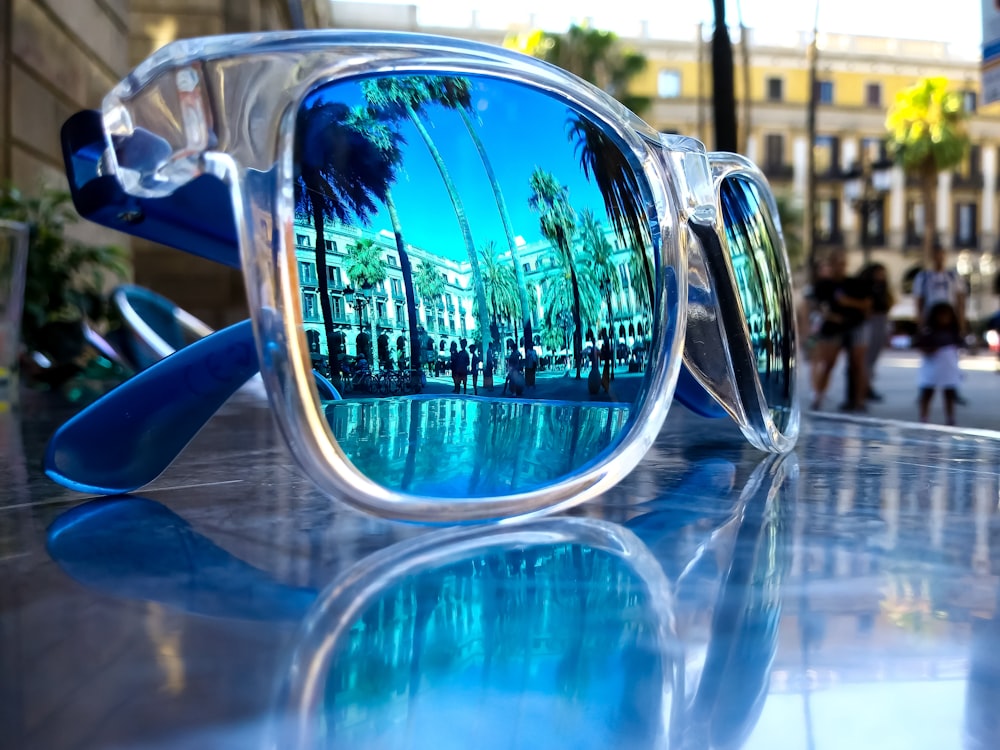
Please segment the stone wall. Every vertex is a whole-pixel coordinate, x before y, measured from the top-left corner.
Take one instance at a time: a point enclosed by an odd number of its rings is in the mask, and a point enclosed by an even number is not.
[[[136,65],[157,49],[172,40],[206,35],[286,28],[290,25],[285,4],[268,0],[130,0],[131,32],[128,43],[129,65]],[[135,282],[158,291],[210,325],[218,328],[246,318],[247,314],[242,274],[235,270],[142,240],[132,242]]]
[[[98,107],[105,93],[135,65],[156,49],[174,39],[211,34],[288,28],[295,24],[298,11],[307,25],[314,26],[324,20],[322,1],[253,0],[0,0],[0,184],[11,184],[28,193],[44,184],[65,186],[58,131],[66,117],[80,109]],[[216,328],[247,316],[241,275],[205,261],[81,222],[72,232],[81,238],[131,247],[135,281],[170,298]]]
[[[42,185],[65,186],[59,137],[60,126],[68,116],[79,109],[98,106],[104,93],[128,71],[129,62],[127,54],[128,0],[0,0],[0,183],[14,186],[25,192],[36,192]],[[81,223],[74,231],[76,235],[89,240],[128,245],[128,238]]]

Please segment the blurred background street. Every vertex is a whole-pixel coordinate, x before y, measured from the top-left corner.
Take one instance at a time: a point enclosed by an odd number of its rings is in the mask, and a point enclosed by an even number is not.
[[[997,372],[997,356],[990,353],[963,354],[960,361],[963,377],[961,394],[967,403],[957,407],[957,426],[964,428],[1000,430],[1000,376]],[[918,352],[909,350],[889,350],[882,355],[877,367],[875,379],[875,390],[884,400],[869,403],[867,416],[873,418],[914,421],[918,418],[916,385],[920,356]],[[844,361],[842,357],[833,373],[825,405],[825,412],[837,414],[845,393]],[[800,397],[804,406],[811,392],[809,386],[809,366],[801,367]],[[939,394],[932,405],[931,422],[938,424],[945,423]]]

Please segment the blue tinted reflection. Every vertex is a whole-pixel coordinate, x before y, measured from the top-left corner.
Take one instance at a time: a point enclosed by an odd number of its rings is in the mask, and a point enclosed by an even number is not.
[[[637,540],[618,526],[582,520],[546,522],[525,530],[494,531],[457,543],[434,545],[440,551],[428,558],[429,544],[393,565],[369,569],[369,576],[347,581],[332,589],[323,614],[314,619],[295,670],[310,675],[303,687],[305,704],[295,711],[306,720],[291,745],[296,748],[347,747],[467,748],[551,748],[664,747],[671,715],[674,673],[671,658],[678,645],[670,636],[669,594],[656,567]]]
[[[794,323],[789,284],[784,263],[784,253],[768,207],[755,183],[743,177],[734,176],[726,179],[722,186],[722,205],[727,242],[765,398],[777,427],[782,433],[787,426],[793,394],[793,367],[796,354],[793,332]]]
[[[656,283],[670,283],[657,267],[653,238],[659,235],[645,211],[648,187],[612,136],[600,125],[548,94],[485,76],[410,75],[377,77],[325,85],[306,98],[296,124],[296,256],[304,330],[315,368],[329,379],[347,401],[417,394],[446,397],[457,392],[497,400],[512,397],[536,401],[636,403],[657,341],[671,340],[670,333],[653,330]],[[531,438],[521,449],[538,451],[525,460],[539,465],[555,454],[559,468],[533,481],[550,484],[598,455],[590,450],[575,454]],[[506,418],[517,410],[489,409],[487,418]],[[562,460],[577,455],[578,464]]]
[[[421,397],[337,401],[326,404],[326,417],[339,444],[360,472],[376,478],[383,485],[400,492],[445,497],[480,497],[525,491],[551,484],[564,476],[595,461],[619,441],[629,417],[629,409],[624,406],[450,397]]]

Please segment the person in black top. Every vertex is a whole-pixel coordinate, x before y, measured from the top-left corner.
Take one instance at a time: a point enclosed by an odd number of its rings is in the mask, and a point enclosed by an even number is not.
[[[895,302],[894,296],[888,282],[887,268],[882,263],[873,263],[863,270],[861,275],[868,285],[871,298],[871,307],[867,323],[868,327],[868,345],[866,359],[866,365],[868,386],[867,399],[871,401],[881,401],[882,397],[873,388],[876,364],[889,336],[889,313]]]
[[[865,359],[867,351],[867,331],[865,323],[872,300],[862,278],[846,276],[846,255],[838,249],[830,257],[827,276],[818,280],[813,289],[813,303],[821,318],[812,366],[813,401],[811,407],[814,411],[821,409],[832,370],[842,349],[847,349],[849,356],[848,364],[854,384],[852,398],[847,405],[850,410],[865,411],[864,397],[867,393],[867,381],[865,375]]]

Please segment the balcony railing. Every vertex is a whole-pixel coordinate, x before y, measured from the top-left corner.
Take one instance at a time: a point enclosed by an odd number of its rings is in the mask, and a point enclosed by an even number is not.
[[[979,244],[978,233],[968,237],[961,237],[956,234],[953,239],[953,247],[960,249],[973,249],[978,248]]]
[[[971,173],[972,174],[953,173],[952,178],[952,189],[969,189],[978,190],[984,188],[984,177],[981,172]]]
[[[777,179],[792,179],[794,172],[793,166],[789,164],[765,163],[761,169],[768,178]]]
[[[834,231],[824,233],[819,231],[816,236],[816,243],[822,245],[842,245],[844,242],[844,237],[843,232],[839,229],[832,230]]]
[[[817,180],[827,182],[838,182],[844,180],[848,172],[840,167],[838,164],[825,170],[816,172]]]

